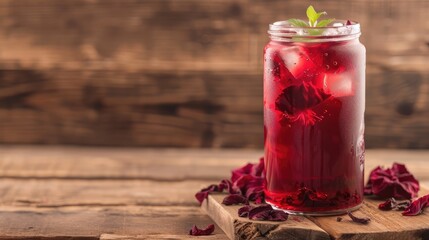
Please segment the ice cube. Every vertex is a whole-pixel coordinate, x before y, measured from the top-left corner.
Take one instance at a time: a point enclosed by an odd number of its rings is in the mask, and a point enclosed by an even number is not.
[[[348,74],[344,73],[335,73],[333,74],[325,74],[323,82],[323,88],[325,92],[331,94],[336,97],[349,96],[353,95],[353,84],[352,79]]]
[[[283,60],[285,65],[290,71],[294,69],[296,65],[300,64],[304,59],[306,57],[302,51],[299,50],[301,49],[297,46],[292,46],[294,47],[283,48],[281,51],[281,56]]]
[[[305,50],[298,46],[292,46],[294,47],[283,48],[280,53],[286,67],[298,82],[312,82],[315,86],[319,86],[318,82],[321,82],[320,74],[321,70],[319,65],[315,64],[315,63],[305,52]]]
[[[351,34],[353,28],[348,26],[343,26],[345,27],[339,27],[337,30],[339,35],[347,35]]]
[[[323,31],[322,35],[327,36],[333,36],[338,35],[338,31],[334,28],[327,28],[327,29]]]

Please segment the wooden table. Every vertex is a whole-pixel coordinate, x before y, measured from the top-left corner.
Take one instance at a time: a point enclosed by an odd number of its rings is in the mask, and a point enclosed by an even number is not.
[[[230,170],[247,162],[255,162],[263,153],[259,150],[208,150],[146,149],[106,148],[15,146],[5,145],[0,147],[0,239],[39,239],[43,238],[56,239],[68,238],[101,239],[183,239],[190,238],[187,234],[193,223],[204,227],[213,221],[202,212],[194,198],[194,193],[203,187],[220,179],[229,177]],[[429,186],[429,151],[381,150],[367,150],[366,166],[368,170],[377,165],[388,165],[396,161],[406,163],[408,168],[425,186]],[[227,239],[226,235],[217,227],[214,235],[203,239]]]

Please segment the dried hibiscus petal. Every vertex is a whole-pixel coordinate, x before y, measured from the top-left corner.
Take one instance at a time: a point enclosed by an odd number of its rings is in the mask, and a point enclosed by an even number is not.
[[[218,185],[213,184],[209,186],[200,190],[200,191],[195,194],[195,198],[197,199],[200,204],[208,197],[209,193],[214,192],[218,192],[219,190],[219,189]]]
[[[239,215],[246,216],[248,216],[250,220],[255,220],[282,221],[286,221],[288,217],[287,213],[282,211],[273,209],[271,205],[266,204],[253,207],[247,208],[239,209]]]
[[[372,185],[369,181],[364,188],[364,195],[371,195],[373,194],[372,189]]]
[[[260,158],[259,161],[259,163],[255,164],[254,163],[251,169],[251,173],[250,174],[254,176],[258,176],[259,177],[264,176],[264,158]]]
[[[408,201],[405,201],[397,203],[396,208],[395,206],[395,210],[398,210],[403,211],[408,208],[411,204],[411,200],[406,200]]]
[[[259,161],[259,163],[253,164],[249,163],[243,166],[232,171],[231,181],[234,182],[238,180],[241,176],[246,175],[250,175],[256,177],[262,177],[264,172],[264,158],[260,158]]]
[[[271,221],[286,221],[288,218],[288,214],[286,212],[279,210],[272,210],[270,216],[268,220]]]
[[[272,206],[267,204],[263,204],[265,205],[260,205],[253,208],[249,211],[249,219],[256,220],[267,220],[270,213],[271,210],[273,210]]]
[[[205,228],[203,229],[199,229],[195,224],[192,228],[189,233],[189,235],[195,236],[199,236],[210,235],[214,232],[215,228],[215,227],[212,223]]]
[[[419,198],[411,203],[411,205],[407,208],[405,210],[402,214],[402,215],[407,216],[414,216],[422,213],[425,207],[426,208],[429,204],[429,194]]]
[[[222,204],[227,205],[247,204],[248,204],[248,202],[247,198],[239,194],[231,194],[227,196],[223,199],[223,200]]]
[[[219,187],[219,191],[222,192],[225,188],[229,194],[235,194],[239,193],[239,189],[234,188],[232,182],[226,179],[225,179],[223,180],[222,180],[218,186]]]
[[[390,198],[384,202],[379,204],[378,208],[381,210],[387,211],[390,210],[399,210],[403,211],[404,210],[410,206],[411,202],[410,200],[399,202],[397,202],[395,198]]]
[[[353,220],[351,221],[362,224],[368,224],[371,220],[371,219],[366,217],[362,217],[362,218],[354,216],[351,212],[348,212],[348,216]]]
[[[236,194],[240,193],[240,189],[234,187],[230,180],[224,179],[217,185],[213,184],[208,186],[208,187],[202,189],[194,195],[200,204],[208,197],[209,193],[216,192],[222,192],[226,189],[229,194]]]
[[[261,204],[264,202],[265,196],[263,188],[264,180],[264,158],[260,158],[258,163],[254,164],[249,163],[232,171],[231,180],[224,179],[217,185],[213,184],[200,190],[195,196],[200,204],[207,198],[210,193],[215,192],[222,192],[226,191],[229,195],[223,199],[223,204],[227,205],[242,204],[248,204],[249,201],[253,201],[257,204]],[[274,219],[279,219],[283,218],[277,215],[272,217]]]
[[[394,163],[392,168],[384,169],[380,167],[375,168],[370,174],[369,180],[367,185],[364,191],[366,194],[371,193],[381,197],[388,198],[393,197],[399,199],[409,199],[416,196],[419,189],[419,183],[411,173],[406,169],[405,165],[397,163]]]
[[[248,190],[251,188],[259,187],[262,188],[264,180],[262,177],[258,177],[250,175],[244,175],[240,177],[233,183],[233,187],[240,190],[242,193],[246,195]]]
[[[304,83],[298,86],[293,85],[286,88],[277,98],[275,103],[276,109],[286,114],[290,115],[294,115],[319,104],[325,100],[330,97],[330,94],[325,93],[322,88],[318,88],[309,83]]]
[[[242,207],[238,210],[238,215],[241,217],[248,217],[249,213],[249,212],[252,208],[252,206],[248,205],[246,205]]]
[[[394,209],[397,205],[397,203],[395,199],[396,198],[390,198],[384,202],[379,204],[378,208],[381,210],[387,211],[390,210]]]
[[[262,186],[258,186],[256,187],[252,187],[247,189],[246,193],[246,197],[251,201],[255,201],[259,199],[260,198],[264,199],[264,191]]]
[[[239,168],[232,171],[231,181],[233,182],[237,181],[237,179],[244,175],[250,174],[252,170],[253,166],[253,164],[249,163],[244,166]]]

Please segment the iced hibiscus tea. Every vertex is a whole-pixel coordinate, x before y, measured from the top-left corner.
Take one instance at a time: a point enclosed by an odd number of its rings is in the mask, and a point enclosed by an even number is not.
[[[278,22],[270,25],[270,41],[264,50],[264,131],[266,178],[265,187],[266,201],[275,206],[293,213],[320,215],[340,213],[358,208],[361,203],[363,195],[364,138],[365,74],[365,48],[359,41],[360,29],[357,23],[347,21],[336,21],[329,26],[319,31],[319,35],[305,34],[305,30],[294,28],[286,22]]]

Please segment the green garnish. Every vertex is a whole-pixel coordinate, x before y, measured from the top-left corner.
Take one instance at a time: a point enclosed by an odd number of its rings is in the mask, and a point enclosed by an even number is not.
[[[296,27],[308,27],[308,23],[300,19],[289,19],[288,22],[292,24],[291,25],[295,26]]]
[[[306,12],[308,18],[308,22],[305,21],[300,19],[289,19],[288,21],[292,26],[299,27],[325,27],[331,23],[335,19],[326,19],[319,21],[318,21],[321,16],[323,15],[327,15],[327,13],[325,12],[316,12],[316,11],[313,6],[310,5],[307,9]]]

